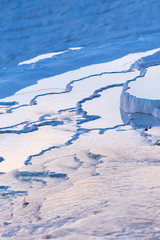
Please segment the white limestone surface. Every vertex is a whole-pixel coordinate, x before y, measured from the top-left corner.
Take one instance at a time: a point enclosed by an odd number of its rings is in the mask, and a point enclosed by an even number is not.
[[[160,118],[160,76],[160,66],[155,66],[147,68],[146,72],[136,79],[136,81],[128,82],[124,85],[123,90],[121,96],[121,101],[120,106],[123,111],[130,113],[141,113],[150,114],[157,118]]]
[[[159,163],[160,147],[154,142],[160,140],[159,127],[153,127],[146,133],[141,129],[136,131],[129,125],[123,123],[120,113],[120,95],[122,90],[121,105],[123,100],[127,107],[134,109],[137,105],[123,96],[123,92],[128,96],[128,83],[135,83],[143,79],[140,71],[130,69],[130,65],[143,56],[151,54],[159,50],[154,50],[149,52],[132,54],[108,63],[89,66],[46,79],[41,79],[34,85],[20,91],[14,95],[3,100],[4,103],[17,101],[16,105],[1,105],[0,126],[0,159],[5,158],[0,163],[0,239],[22,239],[29,240],[54,239],[67,240],[76,239],[105,240],[136,239],[143,239],[147,236],[151,239],[159,237],[159,224],[160,220],[159,209],[160,179],[159,174],[160,168]],[[144,109],[146,101],[141,103],[140,108]]]

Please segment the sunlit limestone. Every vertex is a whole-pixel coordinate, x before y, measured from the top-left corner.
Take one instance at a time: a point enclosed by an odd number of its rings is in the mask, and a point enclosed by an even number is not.
[[[100,118],[96,120],[89,122],[83,124],[82,126],[85,128],[90,128],[88,129],[97,128],[109,128],[121,124],[123,124],[120,114],[119,107],[119,102],[120,96],[122,89],[122,87],[115,87],[104,91],[105,92],[100,93],[101,97],[100,98],[96,98],[83,104],[83,109],[88,112],[86,113],[89,115],[95,115],[100,116]],[[121,75],[120,77],[121,81],[123,77]],[[114,108],[114,112],[113,110]]]
[[[123,125],[120,115],[119,106],[120,95],[123,84],[129,80],[134,80],[140,75],[139,71],[134,69],[131,71],[130,66],[141,57],[149,55],[159,50],[159,48],[145,53],[139,53],[131,54],[111,62],[92,65],[58,75],[53,77],[42,79],[32,86],[27,87],[19,91],[12,96],[2,99],[1,102],[6,103],[1,108],[2,113],[1,116],[0,126],[2,142],[6,144],[1,144],[1,154],[5,161],[1,163],[1,170],[6,171],[22,166],[29,156],[39,154],[43,150],[47,149],[53,145],[58,146],[70,140],[73,135],[76,134],[77,127],[76,123],[79,119],[84,120],[84,113],[86,112],[88,116],[91,115],[100,117],[96,121],[94,117],[89,120],[86,118],[84,123],[80,126],[88,130],[97,129],[116,129],[119,125]],[[45,143],[33,148],[30,146],[23,149],[22,145],[27,146],[27,142],[33,143],[32,139],[37,137],[43,139],[42,132],[46,130],[48,138]],[[65,140],[59,142],[53,132],[60,128],[61,130],[59,133],[66,136]],[[129,106],[127,97],[122,103]],[[159,114],[159,109],[154,109],[154,115]],[[17,102],[14,106],[7,104],[11,102]],[[12,163],[7,170],[7,161]],[[133,109],[135,104],[131,104]],[[47,129],[54,130],[49,132]],[[81,115],[76,115],[77,112]],[[73,113],[70,109],[74,110]],[[130,94],[126,92],[124,94]]]
[[[133,82],[127,82],[124,86],[123,91],[121,97],[121,103],[120,105],[122,110],[129,113],[141,113],[152,114],[155,118],[160,118],[160,94],[159,89],[160,77],[159,79],[160,73],[160,68],[159,66],[155,66],[147,69],[147,71],[143,77],[137,78],[137,80]]]
[[[29,60],[24,61],[19,63],[18,65],[29,64],[36,63],[37,61],[49,58],[53,58],[51,57],[62,54],[66,52],[67,51],[62,51],[64,52],[60,52],[48,53],[37,56],[36,57]]]
[[[3,172],[8,172],[14,169],[15,169],[19,168],[23,166],[25,161],[27,160],[28,156],[36,153],[40,153],[43,150],[53,146],[60,146],[64,144],[72,135],[74,133],[67,131],[60,127],[55,129],[54,128],[50,126],[45,126],[47,127],[40,128],[38,131],[32,132],[25,134],[5,134],[1,143],[0,148],[1,155],[4,156],[5,161],[1,162],[0,165],[0,171]],[[1,141],[2,139],[2,135],[1,135]]]
[[[108,239],[112,238],[117,240],[121,236],[138,239],[134,236],[139,236],[139,225],[147,231],[152,232],[152,220],[158,224],[160,220],[159,215],[159,190],[160,178],[158,174],[159,166],[160,147],[152,143],[152,134],[159,141],[159,127],[153,127],[146,132],[141,129],[136,131],[129,125],[123,124],[120,113],[120,96],[124,83],[131,80],[136,83],[143,79],[140,71],[136,69],[130,69],[130,65],[139,58],[155,51],[145,53],[132,54],[108,63],[94,65],[82,68],[49,78],[39,80],[37,84],[21,90],[14,95],[2,100],[6,105],[1,106],[0,125],[0,153],[4,160],[0,165],[0,171],[9,172],[0,175],[1,184],[0,189],[1,232],[5,238],[34,239],[48,239],[56,238],[62,240],[79,239]],[[86,118],[89,116],[99,116],[98,120]],[[16,101],[15,105],[7,103]]]
[[[60,52],[56,52],[43,54],[37,56],[29,60],[24,61],[19,63],[18,65],[28,64],[32,64],[38,62],[38,61],[46,59],[51,58],[54,56],[56,56],[64,53],[69,51],[70,50],[80,50],[81,48],[82,47],[79,47],[75,48],[69,48],[69,50],[64,51]]]

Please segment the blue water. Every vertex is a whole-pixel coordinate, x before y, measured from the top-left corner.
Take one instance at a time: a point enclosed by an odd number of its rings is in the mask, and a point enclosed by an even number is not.
[[[107,213],[104,224],[100,216],[99,221],[103,226],[96,230],[96,225],[86,227],[86,236],[93,239],[146,240],[159,239],[159,180],[158,171],[151,168],[153,181],[147,186],[147,181],[150,174],[150,166],[159,167],[159,159],[152,149],[145,152],[144,146],[127,149],[125,142],[123,148],[111,153],[104,156],[88,153],[89,160],[86,155],[78,157],[73,144],[81,138],[93,133],[102,138],[107,131],[125,133],[125,128],[128,124],[128,115],[121,113],[122,122],[115,125],[111,117],[111,127],[103,120],[105,126],[96,125],[96,120],[104,117],[97,115],[88,115],[83,104],[89,101],[100,99],[102,93],[122,87],[121,79],[115,77],[116,81],[112,84],[100,87],[97,83],[102,75],[108,79],[108,75],[124,74],[126,71],[117,72],[105,70],[93,73],[89,72],[83,77],[77,74],[75,79],[67,79],[67,85],[57,93],[54,89],[47,89],[48,92],[37,92],[29,99],[27,104],[20,103],[14,106],[15,102],[5,102],[4,98],[12,95],[21,89],[34,84],[39,80],[53,76],[93,64],[104,63],[120,58],[130,53],[143,52],[160,47],[160,0],[21,0],[0,0],[0,101],[1,125],[0,129],[1,145],[0,159],[3,163],[11,160],[13,166],[18,157],[25,160],[24,170],[6,174],[1,174],[0,197],[0,211],[2,211],[2,238],[16,237],[17,232],[21,238],[45,233],[47,238],[48,231],[55,229],[80,219],[84,220],[87,215],[79,215],[76,210],[73,215],[62,218],[57,215],[48,220],[48,214],[54,212],[54,206],[49,210],[44,218],[39,217],[39,213],[45,201],[43,194],[50,195],[53,189],[58,192],[60,191],[58,181],[65,180],[63,190],[74,187],[75,183],[81,179],[88,177],[87,181],[102,174],[99,169],[106,171],[104,180],[95,189],[95,202],[99,203],[99,198],[104,196],[109,203],[105,209]],[[133,114],[132,122],[139,130],[152,122],[155,127],[160,125],[159,120],[155,119],[149,115]],[[28,60],[42,54],[67,50],[74,47],[81,47],[83,49],[68,51],[54,57],[41,60],[33,64],[17,65],[23,61]],[[54,157],[56,162],[56,149],[62,150],[61,173],[56,173],[54,167],[54,161],[45,158],[45,153],[51,153],[55,148]],[[142,58],[139,65],[142,69],[152,65],[160,64],[160,53],[158,52],[150,56]],[[62,142],[58,143],[55,141],[54,130],[58,129],[62,126]],[[22,208],[22,197],[27,196],[30,209]],[[95,127],[84,128],[86,122],[95,123]],[[67,182],[68,173],[74,173],[76,177],[70,177],[71,184]],[[56,182],[50,181],[47,177],[54,177],[61,176]],[[81,209],[81,200],[77,200],[77,203],[72,206]],[[84,142],[81,150],[89,151],[87,143]],[[148,174],[144,179],[143,171],[141,167],[148,170]],[[104,189],[104,195],[97,193],[97,189]],[[119,111],[119,107],[112,106],[111,111]],[[96,156],[104,157],[98,163]],[[95,218],[99,216],[99,209],[94,214]],[[63,152],[70,144],[73,148]],[[65,234],[74,233],[74,229],[69,230]],[[90,80],[94,82],[93,86],[86,82]],[[77,236],[84,231],[78,229]],[[46,125],[46,132],[40,131]],[[27,99],[27,90],[23,97]],[[150,137],[150,133],[146,133],[146,137]],[[40,157],[40,163],[35,161]],[[78,168],[72,163],[78,163]],[[128,74],[132,70],[127,68]],[[89,193],[88,188],[84,195]],[[93,227],[91,236],[90,227]],[[89,95],[90,89],[94,91]],[[102,108],[106,107],[104,101]],[[56,104],[60,106],[57,111]],[[84,91],[84,96],[79,95]],[[33,196],[35,191],[38,196]],[[91,200],[88,206],[93,204]],[[5,210],[6,201],[8,204]],[[61,237],[61,233],[56,235]],[[65,87],[69,88],[68,92]],[[41,238],[35,237],[36,240]]]
[[[151,0],[147,1],[139,0],[116,0],[112,1],[100,0],[80,0],[67,0],[47,0],[43,1],[33,0],[25,0],[21,1],[15,0],[1,0],[0,23],[0,44],[1,48],[0,61],[0,98],[11,95],[18,90],[34,83],[40,78],[52,76],[69,70],[74,69],[94,63],[110,61],[131,52],[142,51],[158,47],[160,36],[160,27],[159,23],[160,15],[160,2]],[[60,51],[68,49],[70,47],[87,47],[79,54],[75,52],[66,54],[38,64],[32,72],[27,66],[17,67],[17,64],[22,61],[27,60],[41,54]]]
[[[35,0],[25,0],[21,1],[15,0],[1,0],[0,5],[1,3],[0,22],[1,20],[0,37],[1,52],[0,63],[1,66],[12,65],[21,61],[43,53],[54,51],[60,51],[70,47],[81,46],[90,46],[90,45],[117,39],[126,39],[131,40],[135,38],[145,37],[160,32],[160,27],[159,23],[160,15],[160,2],[155,0],[124,0],[126,1],[118,0],[109,1],[107,0],[80,0],[82,1],[74,0],[47,0],[43,1]]]

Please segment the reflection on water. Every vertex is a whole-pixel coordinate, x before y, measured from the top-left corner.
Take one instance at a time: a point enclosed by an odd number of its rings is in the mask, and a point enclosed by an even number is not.
[[[153,144],[160,136],[159,120],[148,114],[126,114],[120,110],[120,97],[124,83],[129,80],[134,80],[141,75],[138,70],[130,70],[130,65],[142,56],[146,56],[159,50],[154,50],[150,52],[131,54],[111,62],[89,66],[61,74],[57,76],[42,79],[36,84],[20,91],[16,94],[3,99],[1,107],[0,137],[1,141],[0,150],[1,157],[5,160],[0,163],[0,172],[8,170],[8,173],[0,175],[0,199],[1,225],[0,230],[2,238],[17,237],[21,239],[31,238],[36,240],[38,239],[55,238],[63,240],[78,239],[112,239],[116,240],[133,239],[158,239],[160,234],[159,223],[160,218],[159,209],[160,179],[159,175],[160,161],[160,147]],[[153,124],[150,129],[144,130],[149,124]],[[52,65],[52,60],[48,59],[47,63]]]
[[[160,147],[153,144],[160,136],[160,121],[150,115],[142,114],[126,114],[120,110],[120,96],[123,84],[129,81],[135,81],[141,74],[137,68],[131,70],[130,66],[143,57],[151,55],[160,49],[155,49],[148,52],[145,50],[156,48],[159,44],[159,27],[157,19],[159,20],[159,1],[147,1],[110,1],[98,0],[88,1],[84,0],[78,1],[55,0],[37,1],[6,1],[2,0],[0,16],[4,21],[0,30],[1,57],[0,62],[1,69],[0,100],[0,159],[5,161],[0,162],[0,239],[50,239],[69,240],[73,239],[102,240],[144,240],[160,239],[160,203],[159,199],[160,191]],[[60,54],[53,54],[76,46],[87,46],[87,47],[68,50]],[[148,125],[152,125],[150,129],[144,130]],[[146,52],[130,54],[142,50]]]

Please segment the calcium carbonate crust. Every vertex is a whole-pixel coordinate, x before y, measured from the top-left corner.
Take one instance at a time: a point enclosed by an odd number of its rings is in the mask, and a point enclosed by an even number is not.
[[[127,91],[130,87],[129,86],[130,81],[128,81],[124,84],[120,100],[120,107],[124,112],[131,113],[139,113],[150,114],[157,118],[160,118],[160,99],[155,100],[151,99],[139,98],[135,96],[128,93]],[[142,71],[141,69],[140,77],[143,77],[145,74],[146,70],[144,68]]]

